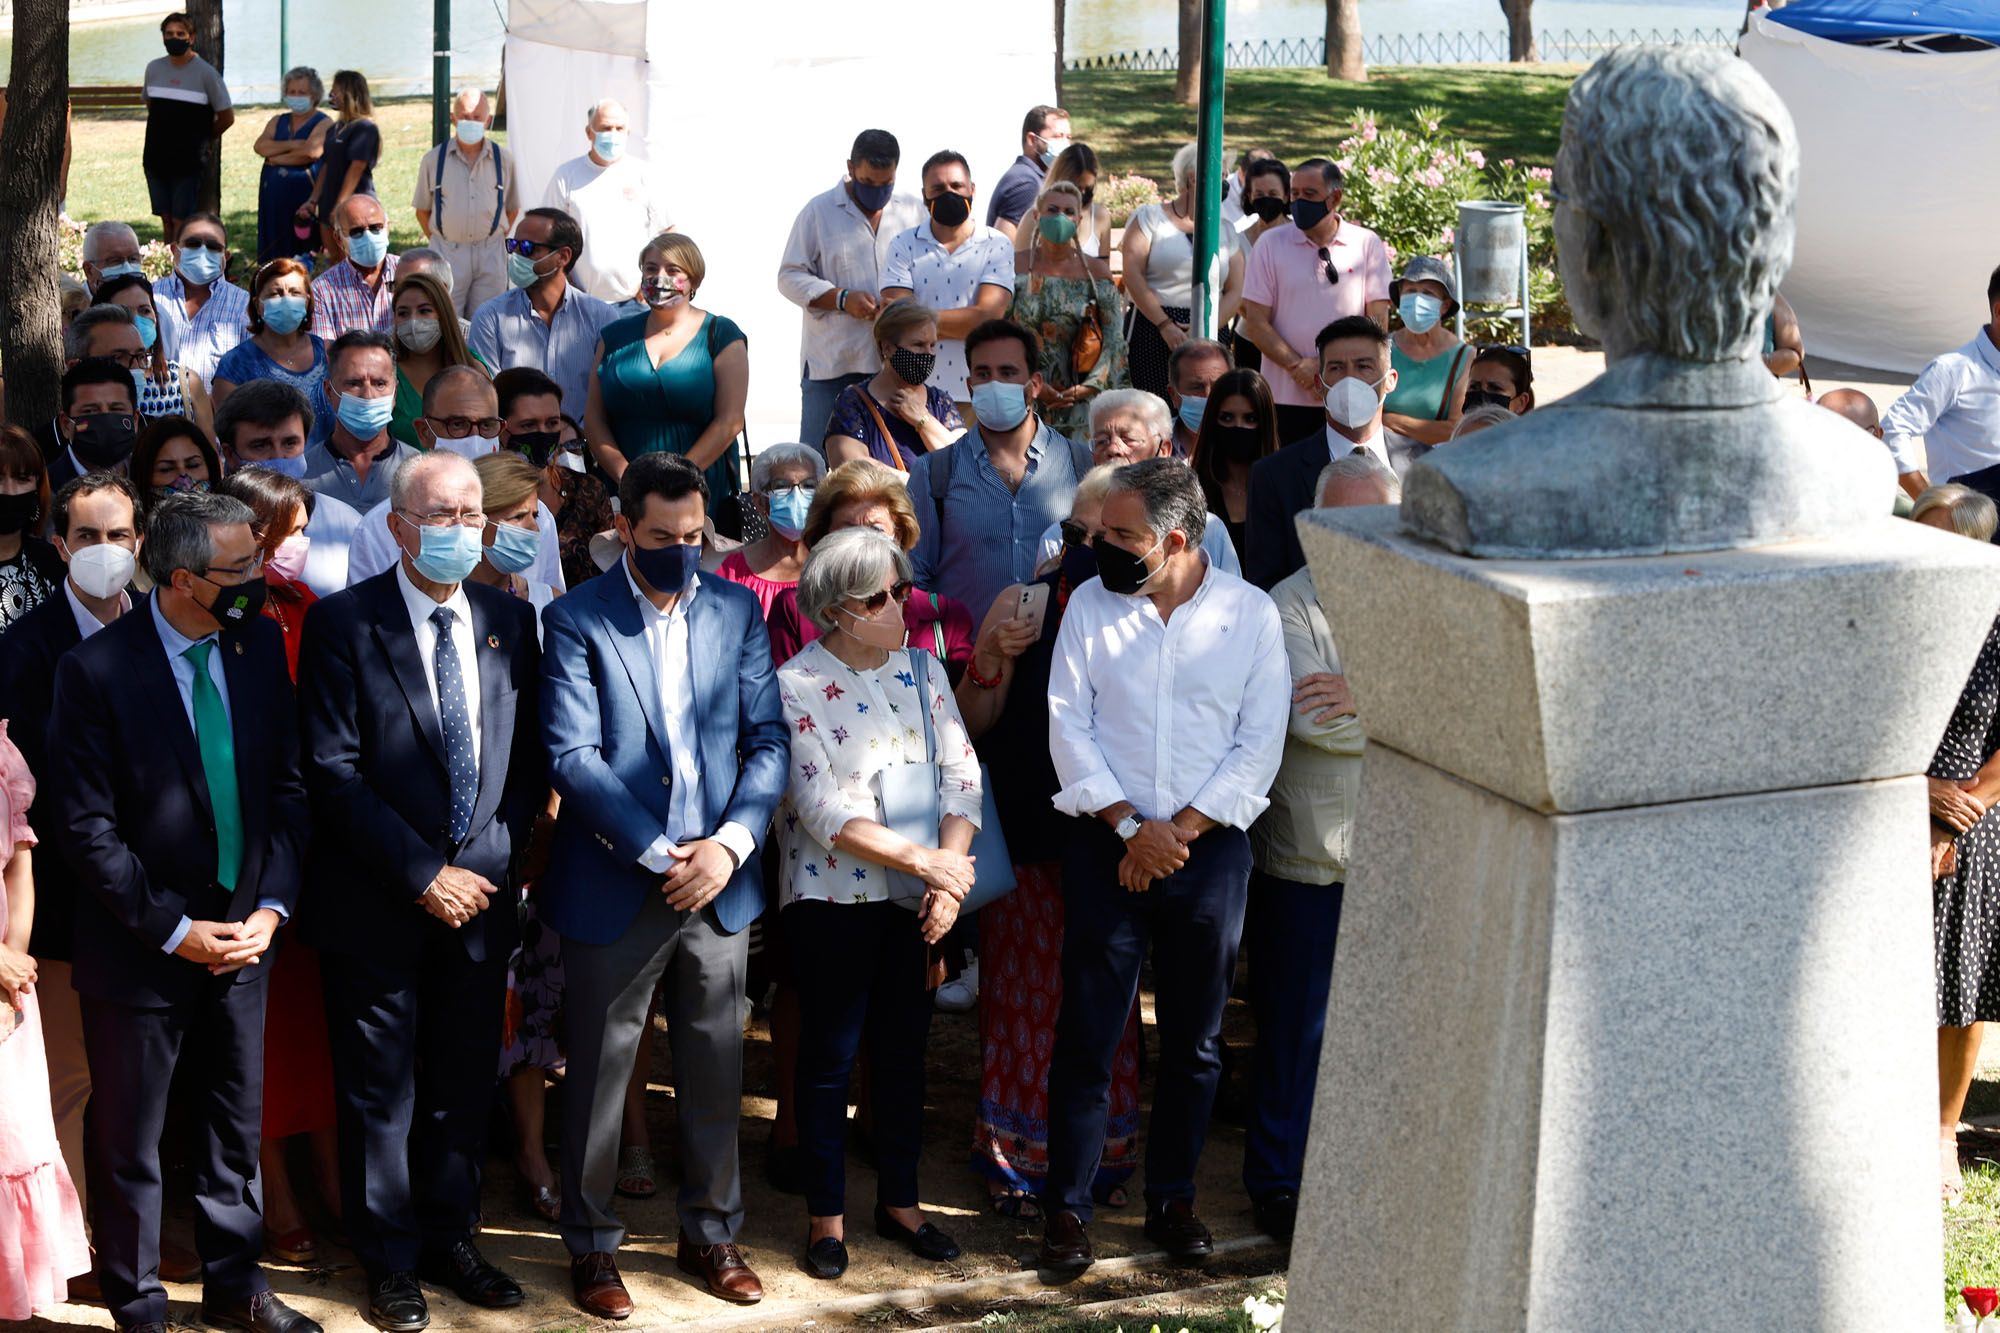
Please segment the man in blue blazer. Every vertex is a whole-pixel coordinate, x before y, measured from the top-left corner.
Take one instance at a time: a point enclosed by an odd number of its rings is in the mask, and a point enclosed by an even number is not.
[[[315,604],[306,617],[299,661],[299,691],[315,832],[299,923],[304,939],[320,951],[334,1067],[344,1223],[369,1281],[368,1319],[379,1328],[405,1333],[426,1327],[430,1312],[418,1278],[446,1287],[470,1304],[501,1309],[522,1303],[519,1284],[484,1259],[473,1245],[491,1099],[497,1079],[508,958],[518,932],[513,864],[547,798],[546,768],[537,733],[538,649],[534,612],[526,600],[465,580],[482,557],[485,524],[478,473],[463,457],[441,450],[405,462],[392,483],[387,523],[402,555],[395,568]]]
[[[165,1333],[168,1300],[159,1278],[160,1140],[170,1084],[185,1051],[200,1124],[196,1177],[205,1323],[260,1333],[319,1333],[319,1327],[272,1294],[258,1264],[264,1236],[257,1191],[263,1072],[263,1025],[274,934],[297,900],[308,821],[291,687],[279,628],[259,614],[265,589],[249,507],[226,496],[189,492],[155,506],[143,555],[156,589],[150,601],[79,643],[59,659],[47,732],[54,821],[41,830],[69,863],[75,881],[73,963],[93,1092],[84,1123],[99,1285],[118,1329]]]
[[[783,791],[789,752],[766,629],[757,597],[733,582],[696,577],[709,498],[702,473],[677,455],[653,454],[634,459],[621,478],[618,530],[626,548],[619,565],[552,604],[544,614],[542,725],[561,809],[547,870],[536,892],[540,918],[563,938],[565,1052],[562,1234],[571,1254],[577,1304],[597,1318],[626,1318],[633,1308],[613,1258],[625,1231],[611,1211],[623,1098],[656,985],[665,976],[683,1172],[677,1263],[721,1298],[747,1304],[761,1298],[762,1286],[734,1244],[744,1216],[737,1143],[741,1090],[741,1016],[748,927],[765,906],[758,849]]]

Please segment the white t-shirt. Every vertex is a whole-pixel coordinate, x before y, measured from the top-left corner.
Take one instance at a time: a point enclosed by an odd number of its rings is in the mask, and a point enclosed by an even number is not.
[[[614,303],[633,297],[639,286],[639,252],[652,238],[672,225],[657,179],[647,163],[629,154],[602,168],[586,154],[558,166],[546,190],[543,206],[562,209],[576,220],[584,235],[584,250],[570,280],[596,298]]]

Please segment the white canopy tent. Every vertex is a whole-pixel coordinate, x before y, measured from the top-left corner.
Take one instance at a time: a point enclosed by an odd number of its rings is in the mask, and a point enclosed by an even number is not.
[[[1858,366],[1913,372],[1944,351],[1963,345],[1991,317],[1984,296],[1987,278],[2000,259],[1992,222],[2000,213],[2000,181],[1988,167],[2000,158],[2000,51],[1941,54],[1900,52],[1828,40],[1799,31],[1758,12],[1741,42],[1740,52],[1772,85],[1792,112],[1801,144],[1796,260],[1782,289],[1801,321],[1809,351]],[[1921,27],[1920,3],[1910,21]]]
[[[919,23],[892,0],[759,0],[709,5],[688,0],[511,0],[505,59],[508,134],[525,200],[537,204],[556,165],[587,150],[586,110],[600,98],[617,97],[631,112],[631,150],[646,156],[664,176],[675,226],[699,243],[708,269],[698,304],[737,322],[748,335],[752,370],[748,415],[752,447],[793,439],[798,430],[801,314],[776,288],[777,267],[793,221],[808,199],[839,181],[854,136],[865,127],[890,130],[903,146],[898,188],[915,194],[922,161],[939,149],[954,148],[971,160],[982,217],[986,195],[1019,151],[1020,123],[1027,107],[1054,99],[1054,15],[1048,0],[1015,7],[1004,24],[977,6],[925,7]]]

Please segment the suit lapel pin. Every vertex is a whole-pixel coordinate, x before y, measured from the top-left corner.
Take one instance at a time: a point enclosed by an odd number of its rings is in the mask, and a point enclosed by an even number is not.
[[[239,641],[234,646],[234,650],[237,655],[243,655],[244,651],[243,644]]]
[[[489,634],[486,641],[489,648],[499,649],[500,645],[500,640],[498,636],[493,634]]]

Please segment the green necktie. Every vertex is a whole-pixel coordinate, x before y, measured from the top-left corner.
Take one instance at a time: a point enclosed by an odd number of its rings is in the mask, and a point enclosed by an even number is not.
[[[216,641],[206,640],[192,645],[185,654],[194,667],[192,695],[196,737],[216,827],[217,881],[233,894],[240,868],[243,848],[242,818],[232,738],[227,712],[209,671],[209,660]]]

